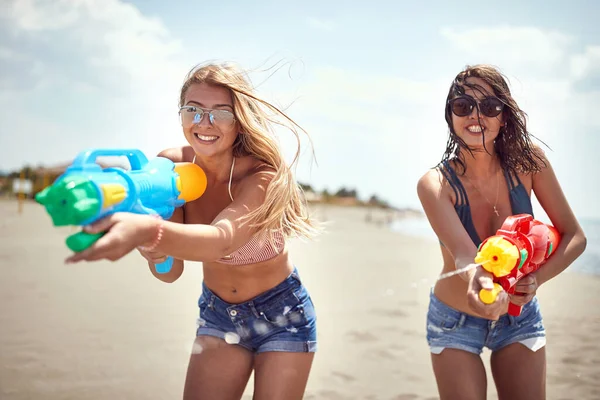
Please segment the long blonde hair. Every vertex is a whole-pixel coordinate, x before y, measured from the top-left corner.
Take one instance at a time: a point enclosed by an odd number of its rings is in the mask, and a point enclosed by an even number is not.
[[[249,78],[239,67],[231,63],[211,63],[203,65],[198,65],[190,70],[181,89],[179,107],[183,106],[187,90],[192,84],[204,83],[223,87],[229,90],[232,96],[235,117],[241,128],[241,132],[237,137],[233,145],[233,157],[252,156],[277,171],[267,188],[265,202],[258,208],[247,215],[248,223],[259,231],[273,232],[280,229],[285,236],[294,236],[310,238],[319,231],[316,222],[309,217],[302,190],[295,180],[290,167],[297,162],[300,152],[300,138],[298,129],[308,135],[299,125],[278,108],[254,94]],[[297,138],[297,150],[292,163],[288,166],[276,141],[272,128],[273,124],[287,127]],[[267,111],[271,111],[272,116]]]

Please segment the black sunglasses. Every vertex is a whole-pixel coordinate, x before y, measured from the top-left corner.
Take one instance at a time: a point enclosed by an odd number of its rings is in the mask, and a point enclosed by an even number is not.
[[[449,102],[450,109],[456,116],[463,117],[470,115],[475,107],[481,114],[487,117],[496,117],[503,111],[504,105],[499,98],[492,96],[486,97],[478,103],[473,97],[464,95],[451,99]]]

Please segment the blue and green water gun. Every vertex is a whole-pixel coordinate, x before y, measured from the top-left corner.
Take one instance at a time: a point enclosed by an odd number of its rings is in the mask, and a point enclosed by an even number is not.
[[[197,164],[185,162],[176,163],[162,156],[149,161],[141,151],[136,149],[94,149],[81,152],[63,174],[58,177],[52,185],[39,192],[35,197],[36,202],[44,205],[55,226],[84,226],[117,212],[130,212],[140,214],[158,215],[164,219],[170,218],[175,209],[202,196],[207,186],[207,179],[203,170]],[[70,236],[66,240],[67,247],[76,253],[85,250],[101,237],[104,233],[91,234],[81,231]],[[125,156],[129,160],[130,170],[114,167],[103,169],[95,160],[102,156]],[[161,274],[170,272],[174,259],[169,255],[166,261],[156,265],[156,271]]]

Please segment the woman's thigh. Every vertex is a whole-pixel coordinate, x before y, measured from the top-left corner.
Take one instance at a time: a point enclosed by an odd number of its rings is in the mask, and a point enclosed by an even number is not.
[[[188,368],[184,390],[184,400],[207,399],[240,400],[253,368],[253,354],[241,346],[228,344],[224,340],[210,336],[198,336],[195,340],[193,349]]]

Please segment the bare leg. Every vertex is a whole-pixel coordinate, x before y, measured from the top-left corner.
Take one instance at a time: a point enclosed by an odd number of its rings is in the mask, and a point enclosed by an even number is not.
[[[510,399],[513,400],[525,399],[530,400],[542,400],[546,398],[545,388],[546,384],[546,360],[545,347],[534,352],[520,343],[514,343],[492,353],[491,360],[492,371],[498,394],[500,400]]]
[[[485,368],[480,356],[466,351],[455,349],[445,349],[439,354],[432,354],[432,360],[433,368],[437,383],[439,395],[441,400],[451,400],[455,399],[468,400],[481,400],[486,398],[487,380]]]
[[[200,336],[195,339],[194,348],[198,351],[191,355],[186,378],[183,399],[188,400],[239,400],[246,386],[252,370],[253,357],[252,353],[240,346],[228,344],[219,338],[207,336]]]
[[[272,352],[264,352],[255,356],[255,385],[254,400],[277,400],[281,399],[292,400],[302,400],[315,353]]]

